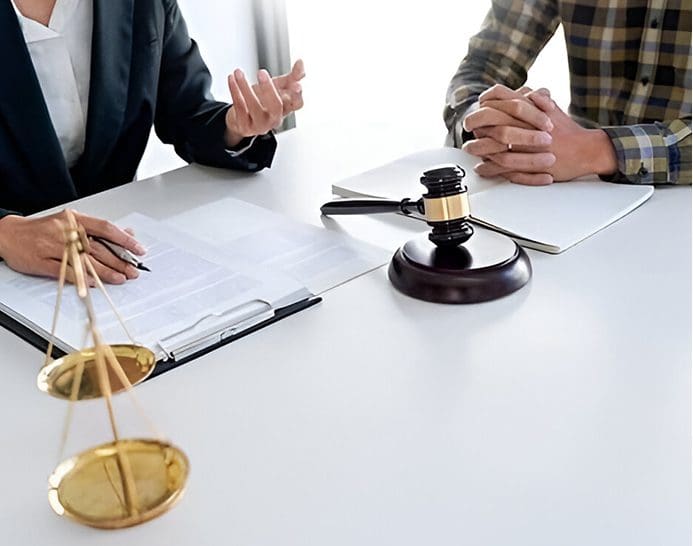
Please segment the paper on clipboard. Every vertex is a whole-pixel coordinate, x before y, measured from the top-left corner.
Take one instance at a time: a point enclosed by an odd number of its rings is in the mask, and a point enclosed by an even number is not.
[[[238,264],[231,265],[225,256],[206,244],[142,215],[132,214],[118,221],[119,226],[134,228],[139,241],[149,250],[143,260],[152,272],[142,272],[136,281],[106,288],[109,294],[137,342],[153,349],[160,360],[185,347],[199,344],[197,339],[211,341],[217,331],[223,336],[225,332],[238,329],[242,323],[251,324],[268,318],[268,305],[270,310],[310,298],[312,294],[293,278],[265,268]],[[0,310],[47,339],[54,308],[57,286],[56,281],[20,275],[3,265],[0,269]],[[74,291],[69,289],[64,292],[61,317],[58,322],[56,346],[67,353],[85,344],[85,312]],[[129,341],[100,292],[92,288],[92,296],[99,326],[106,343],[125,343]],[[231,311],[256,300],[268,303],[252,310],[256,317],[242,314],[238,316]],[[178,339],[171,338],[177,333]]]

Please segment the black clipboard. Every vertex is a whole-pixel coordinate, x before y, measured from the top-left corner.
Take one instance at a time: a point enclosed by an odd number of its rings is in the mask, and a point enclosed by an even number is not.
[[[321,302],[322,298],[318,296],[314,296],[274,310],[273,316],[238,332],[220,341],[205,347],[194,353],[179,359],[158,360],[153,372],[148,379],[155,377],[206,354],[216,349],[248,335]],[[5,313],[0,312],[0,326],[13,333],[44,353],[48,350],[48,341],[37,333],[33,331]],[[52,353],[53,358],[59,358],[65,355],[64,351],[54,346]]]

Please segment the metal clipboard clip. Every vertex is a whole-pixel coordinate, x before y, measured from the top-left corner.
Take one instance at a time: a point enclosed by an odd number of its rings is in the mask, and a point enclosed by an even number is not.
[[[261,299],[253,299],[225,311],[210,313],[202,317],[190,326],[169,335],[159,340],[158,344],[166,356],[167,360],[180,360],[216,344],[259,323],[274,317],[275,311],[271,303]],[[205,327],[206,322],[210,325]]]

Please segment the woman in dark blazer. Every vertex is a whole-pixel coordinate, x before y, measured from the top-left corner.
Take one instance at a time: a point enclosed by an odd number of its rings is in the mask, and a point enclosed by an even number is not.
[[[3,53],[3,76],[0,81],[0,255],[11,268],[30,274],[56,276],[64,247],[58,215],[37,219],[24,218],[28,214],[133,181],[153,124],[161,141],[171,144],[184,160],[224,168],[256,171],[270,166],[277,143],[270,131],[281,123],[284,116],[302,106],[300,82],[303,76],[303,64],[299,60],[290,74],[271,79],[265,71],[259,71],[257,85],[251,86],[239,69],[228,77],[234,106],[214,100],[210,94],[211,77],[194,41],[190,39],[176,0],[69,0],[90,3],[81,6],[91,20],[91,56],[84,144],[80,156],[68,162],[56,133],[41,74],[23,29],[38,23],[48,27],[51,16],[62,0],[0,0],[0,49]],[[96,242],[91,257],[104,281],[120,283],[137,276],[137,270],[114,257]],[[89,235],[102,236],[142,255],[143,249],[131,235],[103,220],[78,214],[78,219]]]

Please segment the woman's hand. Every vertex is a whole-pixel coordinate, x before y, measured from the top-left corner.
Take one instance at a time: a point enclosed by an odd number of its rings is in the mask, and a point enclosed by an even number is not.
[[[68,220],[64,211],[49,216],[38,218],[28,218],[12,215],[0,219],[0,255],[10,268],[22,273],[55,278],[59,276],[60,266],[65,246],[65,229]],[[101,244],[91,240],[89,257],[99,278],[106,283],[115,284],[123,284],[127,280],[137,278],[140,274],[135,267],[119,259]],[[88,236],[98,236],[118,244],[137,255],[143,255],[146,251],[131,235],[108,221],[74,212],[75,219],[85,230]],[[70,282],[75,282],[74,271],[68,266],[66,279]],[[95,281],[87,275],[90,285],[94,287]]]
[[[230,148],[239,144],[243,138],[264,134],[277,127],[281,124],[285,116],[303,107],[302,89],[300,81],[305,75],[303,60],[298,60],[294,65],[290,73],[272,79],[265,69],[258,71],[258,83],[251,86],[243,72],[239,68],[227,78],[233,104],[228,110],[226,116],[226,143]]]

